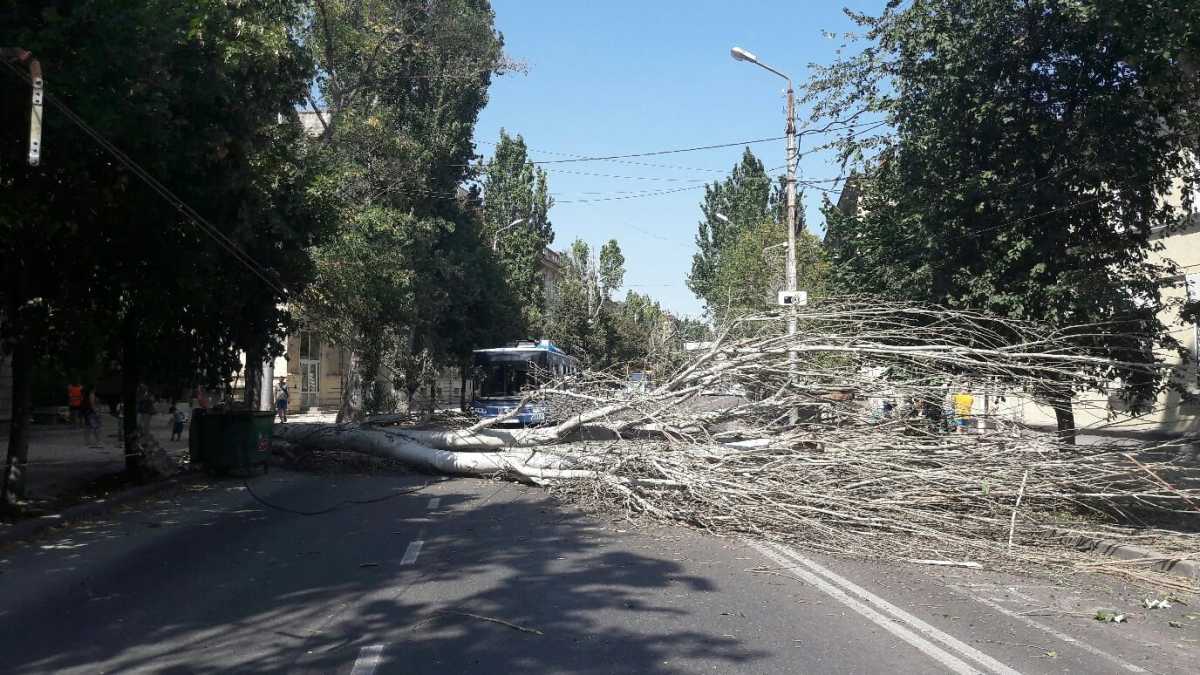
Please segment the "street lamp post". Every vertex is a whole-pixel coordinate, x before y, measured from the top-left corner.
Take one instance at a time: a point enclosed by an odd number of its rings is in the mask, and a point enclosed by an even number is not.
[[[526,218],[518,218],[513,221],[496,232],[493,237],[493,243],[492,248],[495,253],[498,249],[498,242],[500,234],[509,229],[521,223],[525,222]]]
[[[755,64],[787,81],[786,138],[787,150],[786,206],[787,238],[786,287],[787,292],[795,292],[797,288],[796,251],[796,135],[794,101],[794,92],[791,77],[760,61],[757,56],[739,47],[732,47],[731,56],[736,60]],[[795,301],[789,309],[787,325],[789,340],[789,347],[793,347],[797,324]],[[797,354],[794,348],[790,348],[788,354],[790,379],[794,382],[796,376]],[[794,408],[789,415],[789,420],[793,425],[797,422],[798,411]]]

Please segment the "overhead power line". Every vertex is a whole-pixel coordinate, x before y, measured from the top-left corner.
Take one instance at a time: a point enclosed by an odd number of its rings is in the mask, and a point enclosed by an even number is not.
[[[715,144],[674,149],[616,155],[602,156],[580,157],[552,160],[536,160],[529,163],[537,165],[548,164],[571,163],[591,161],[602,161],[677,154],[749,145],[767,142],[775,142],[786,139],[782,136],[756,139],[729,143]]]
[[[274,290],[282,296],[286,296],[286,291],[271,278],[267,269],[256,261],[228,236],[210,223],[202,216],[126,154],[91,126],[54,95],[46,93],[44,98],[68,119],[129,170],[227,252]],[[0,60],[9,69],[27,82],[29,77],[6,60]]]

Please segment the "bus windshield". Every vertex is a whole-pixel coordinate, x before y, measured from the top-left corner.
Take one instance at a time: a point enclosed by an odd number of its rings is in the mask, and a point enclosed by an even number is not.
[[[477,395],[483,398],[506,397],[520,396],[524,390],[536,386],[535,374],[530,371],[544,367],[545,353],[525,351],[521,352],[490,352],[476,353],[474,360]]]

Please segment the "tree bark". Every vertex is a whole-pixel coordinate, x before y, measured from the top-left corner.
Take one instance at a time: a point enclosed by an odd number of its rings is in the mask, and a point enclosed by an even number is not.
[[[436,410],[437,404],[437,398],[438,392],[436,379],[431,379],[428,384],[429,398],[424,417],[427,422],[432,418]]]
[[[1057,425],[1057,433],[1059,440],[1066,444],[1075,445],[1077,432],[1076,428],[1072,402],[1069,396],[1065,397],[1057,397],[1051,401],[1051,405],[1055,413]]]
[[[460,365],[460,410],[466,413],[467,409],[466,393],[467,373],[467,368]]]
[[[244,369],[244,402],[247,409],[256,411],[262,409],[261,397],[263,366],[262,353],[256,350],[246,352],[246,363]]]
[[[0,502],[5,502],[10,491],[15,497],[22,498],[26,496],[27,483],[26,478],[32,408],[32,369],[33,351],[30,337],[27,330],[22,330],[14,347],[11,360],[12,382],[12,417],[2,486],[0,486]]]
[[[32,372],[33,344],[29,326],[21,314],[29,294],[28,281],[28,270],[20,261],[16,261],[6,314],[14,325],[16,338],[11,359],[12,382],[11,423],[3,476],[0,482],[0,502],[7,503],[9,489],[20,499],[26,495],[26,475],[32,406]]]
[[[342,400],[336,420],[338,424],[354,422],[362,419],[361,399],[358,398],[358,358],[356,353],[351,352],[349,356],[349,364],[344,364],[342,371]]]
[[[406,435],[383,429],[338,425],[296,423],[274,426],[274,437],[298,446],[316,450],[338,448],[399,460],[414,468],[454,475],[493,476],[499,473],[507,473],[529,482],[565,478],[596,478],[596,472],[570,469],[570,460],[548,452],[531,453],[527,451],[461,452],[433,448],[413,440]]]
[[[126,472],[137,481],[142,477],[142,458],[137,443],[139,433],[138,422],[138,390],[140,382],[141,367],[138,349],[137,318],[134,310],[130,307],[123,320],[121,340],[122,354],[122,379],[121,396],[123,408],[122,425],[124,433],[123,444],[125,455]]]

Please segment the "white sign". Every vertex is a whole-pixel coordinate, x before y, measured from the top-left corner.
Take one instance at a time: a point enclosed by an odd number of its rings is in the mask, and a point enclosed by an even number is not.
[[[780,291],[778,294],[778,304],[782,306],[792,305],[799,306],[805,306],[807,303],[807,291]]]

